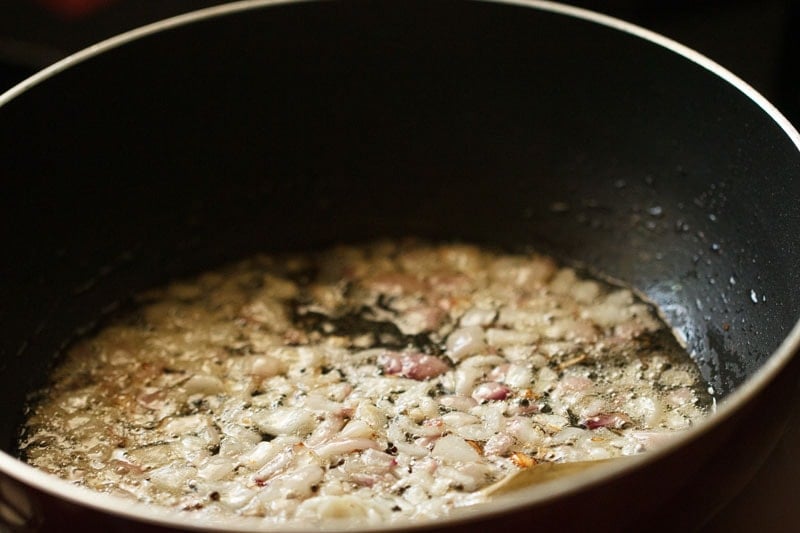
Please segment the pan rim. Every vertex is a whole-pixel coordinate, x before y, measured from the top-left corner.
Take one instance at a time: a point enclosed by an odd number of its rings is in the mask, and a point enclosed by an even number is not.
[[[450,526],[477,517],[484,517],[528,506],[545,504],[549,501],[612,479],[645,464],[654,462],[702,436],[731,417],[769,384],[789,362],[800,346],[800,321],[798,321],[776,350],[767,358],[762,366],[719,405],[715,413],[700,425],[680,434],[664,448],[634,457],[628,462],[606,464],[580,474],[521,491],[514,495],[483,504],[476,509],[465,508],[435,522],[439,526]],[[133,520],[191,530],[246,531],[264,530],[258,519],[240,518],[211,521],[207,518],[191,519],[175,510],[148,505],[78,487],[26,464],[0,449],[0,472],[44,492],[80,505]],[[638,37],[667,49],[700,66],[734,87],[759,107],[777,124],[800,152],[800,133],[777,108],[755,89],[733,73],[702,54],[663,35],[614,17],[589,10],[546,0],[468,0],[487,3],[521,6],[584,20]],[[309,2],[315,0],[241,0],[175,16],[122,33],[72,54],[36,73],[0,95],[0,107],[56,74],[95,56],[143,37],[176,27],[224,15],[274,6]],[[427,520],[383,525],[360,530],[405,530],[428,527],[434,522]],[[316,531],[306,525],[281,525],[282,530],[301,531]]]

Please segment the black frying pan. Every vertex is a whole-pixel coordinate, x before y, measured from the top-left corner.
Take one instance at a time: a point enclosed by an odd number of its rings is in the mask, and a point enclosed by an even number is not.
[[[428,0],[396,2],[246,2],[213,9],[137,31],[65,60],[0,97],[0,358],[0,442],[0,515],[11,528],[57,528],[67,519],[85,529],[118,530],[204,527],[189,518],[81,490],[31,469],[11,457],[27,394],[44,384],[48,368],[70,340],[124,303],[133,292],[261,250],[305,249],[332,243],[411,234],[433,239],[466,240],[513,248],[530,245],[632,284],[658,304],[685,341],[722,402],[719,414],[662,453],[496,502],[479,511],[422,527],[496,528],[526,525],[617,530],[657,523],[685,527],[710,515],[749,476],[774,441],[795,393],[799,363],[790,361],[800,339],[795,327],[800,311],[800,245],[795,233],[800,224],[800,136],[773,108],[743,82],[699,55],[641,29],[560,5],[535,2],[506,3]]]

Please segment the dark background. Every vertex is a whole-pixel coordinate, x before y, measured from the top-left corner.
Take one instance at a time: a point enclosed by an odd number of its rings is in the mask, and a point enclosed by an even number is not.
[[[800,121],[800,2],[793,0],[582,0],[568,3],[602,12],[630,21],[668,36],[701,52],[724,66],[754,86],[796,124]],[[70,53],[125,30],[180,13],[222,3],[222,0],[169,0],[147,1],[119,0],[4,0],[0,5],[0,90],[9,87],[30,73]]]
[[[796,125],[800,124],[800,2],[790,0],[586,0],[569,3],[609,14],[654,30],[701,52],[724,66],[753,86],[771,101]],[[0,92],[56,60],[105,38],[138,26],[187,11],[222,3],[218,0],[3,0],[0,4]],[[796,496],[800,491],[800,461],[795,454],[800,447],[800,408],[790,422],[785,436],[753,482],[710,523],[697,526],[704,532],[727,531],[800,531],[800,509]]]

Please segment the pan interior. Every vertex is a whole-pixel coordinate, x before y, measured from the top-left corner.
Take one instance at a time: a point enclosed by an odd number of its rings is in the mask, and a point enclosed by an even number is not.
[[[133,292],[261,250],[307,249],[334,243],[413,235],[430,239],[463,240],[512,248],[531,246],[633,285],[659,306],[695,355],[707,380],[723,398],[756,371],[787,335],[800,313],[798,251],[792,231],[799,225],[800,165],[796,147],[763,111],[734,87],[672,52],[629,35],[577,19],[516,6],[450,1],[397,3],[335,2],[289,4],[232,14],[154,34],[93,57],[37,85],[0,108],[1,209],[0,344],[3,406],[21,406],[0,422],[0,441],[11,452],[27,394],[44,384],[47,368],[72,338],[121,305]]]

